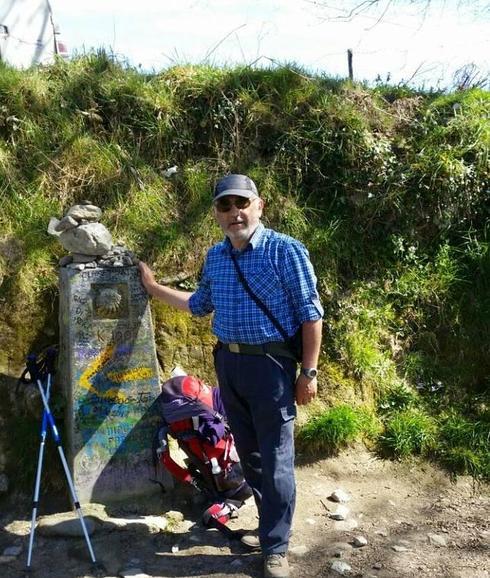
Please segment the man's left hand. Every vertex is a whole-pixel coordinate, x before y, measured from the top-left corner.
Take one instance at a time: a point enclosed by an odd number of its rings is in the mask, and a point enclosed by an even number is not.
[[[305,405],[309,403],[316,397],[317,393],[317,379],[315,378],[311,379],[300,373],[296,381],[295,392],[296,403],[299,405]]]

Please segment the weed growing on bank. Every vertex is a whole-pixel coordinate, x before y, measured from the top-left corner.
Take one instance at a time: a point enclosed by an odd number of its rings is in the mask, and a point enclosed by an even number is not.
[[[316,412],[297,435],[322,452],[331,452],[359,438],[378,439],[380,449],[395,456],[417,453],[437,459],[451,470],[488,478],[488,419],[490,360],[490,254],[489,250],[490,184],[490,94],[479,89],[443,94],[393,87],[374,88],[309,73],[296,65],[256,69],[247,67],[176,66],[155,74],[140,74],[101,51],[66,62],[19,72],[0,62],[0,371],[21,367],[28,351],[57,340],[57,263],[63,250],[46,232],[50,216],[60,216],[74,203],[88,198],[103,209],[102,221],[115,236],[155,268],[158,277],[195,287],[207,248],[222,237],[209,209],[214,179],[226,172],[245,172],[255,180],[266,203],[264,223],[304,241],[311,254],[325,311],[325,334],[321,359],[320,394],[334,406],[323,417]],[[187,360],[196,374],[212,375],[212,340],[205,322],[194,331],[181,312],[172,317],[155,308],[157,346],[170,359],[180,361],[181,344],[172,339],[173,324],[186,328],[178,336],[190,350],[204,344],[204,355]],[[363,420],[360,407],[375,408],[374,427]],[[164,171],[175,164],[178,173],[169,178]]]
[[[339,405],[311,418],[300,430],[297,437],[299,447],[311,454],[325,454],[332,455],[356,441],[363,439],[368,440],[375,438],[379,431],[379,424],[376,418],[367,408]]]

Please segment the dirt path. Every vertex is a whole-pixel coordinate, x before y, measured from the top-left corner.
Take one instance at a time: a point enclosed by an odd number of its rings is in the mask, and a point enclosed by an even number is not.
[[[334,562],[350,566],[349,576],[388,578],[422,577],[449,578],[490,578],[490,497],[487,486],[476,486],[467,478],[454,483],[444,474],[428,465],[408,465],[379,460],[365,451],[356,449],[335,458],[297,466],[298,498],[290,556],[293,577],[339,577],[341,573],[331,568]],[[170,532],[153,534],[145,527],[139,530],[130,525],[124,530],[100,530],[91,538],[97,558],[105,564],[106,576],[192,577],[213,578],[234,576],[238,578],[259,578],[261,574],[260,555],[245,553],[240,545],[230,542],[220,533],[191,523],[199,518],[199,507],[192,503],[191,495],[182,495],[155,499],[142,512],[141,505],[131,504],[110,513],[119,517],[166,513],[169,509],[182,511],[186,517]],[[34,576],[42,578],[74,578],[92,576],[85,544],[79,539],[38,537],[33,556]],[[22,552],[16,557],[0,562],[0,577],[15,578],[24,576],[29,525],[28,516],[4,512],[1,516],[0,555],[6,547],[22,546]],[[350,511],[345,521],[335,521],[329,517],[338,505],[327,498],[338,487],[352,495],[347,505]],[[257,523],[254,505],[248,504],[241,509],[239,519],[232,521],[232,527],[253,529]],[[366,538],[367,546],[353,548],[352,541],[357,535]]]

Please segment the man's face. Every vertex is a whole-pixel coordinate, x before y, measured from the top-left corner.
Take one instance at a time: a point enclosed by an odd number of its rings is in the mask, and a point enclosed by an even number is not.
[[[227,204],[231,203],[231,207],[227,212],[219,211],[215,203],[214,208],[214,213],[217,221],[224,233],[230,240],[233,246],[238,249],[244,248],[257,227],[260,221],[264,204],[262,199],[258,197],[254,197],[250,199],[250,205],[245,208],[238,208],[235,203],[239,203],[248,200],[234,195],[230,195],[223,198]]]

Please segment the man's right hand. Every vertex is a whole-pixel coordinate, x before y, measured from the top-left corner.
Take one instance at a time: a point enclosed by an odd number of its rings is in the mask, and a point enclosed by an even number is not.
[[[189,304],[189,300],[192,294],[192,293],[174,289],[173,288],[161,285],[155,280],[154,273],[146,263],[139,261],[138,265],[142,283],[149,295],[150,295],[164,302],[169,305],[190,313]]]
[[[148,265],[142,261],[139,261],[138,265],[140,273],[142,283],[148,293],[152,295],[152,290],[157,284],[154,275],[152,271]]]

